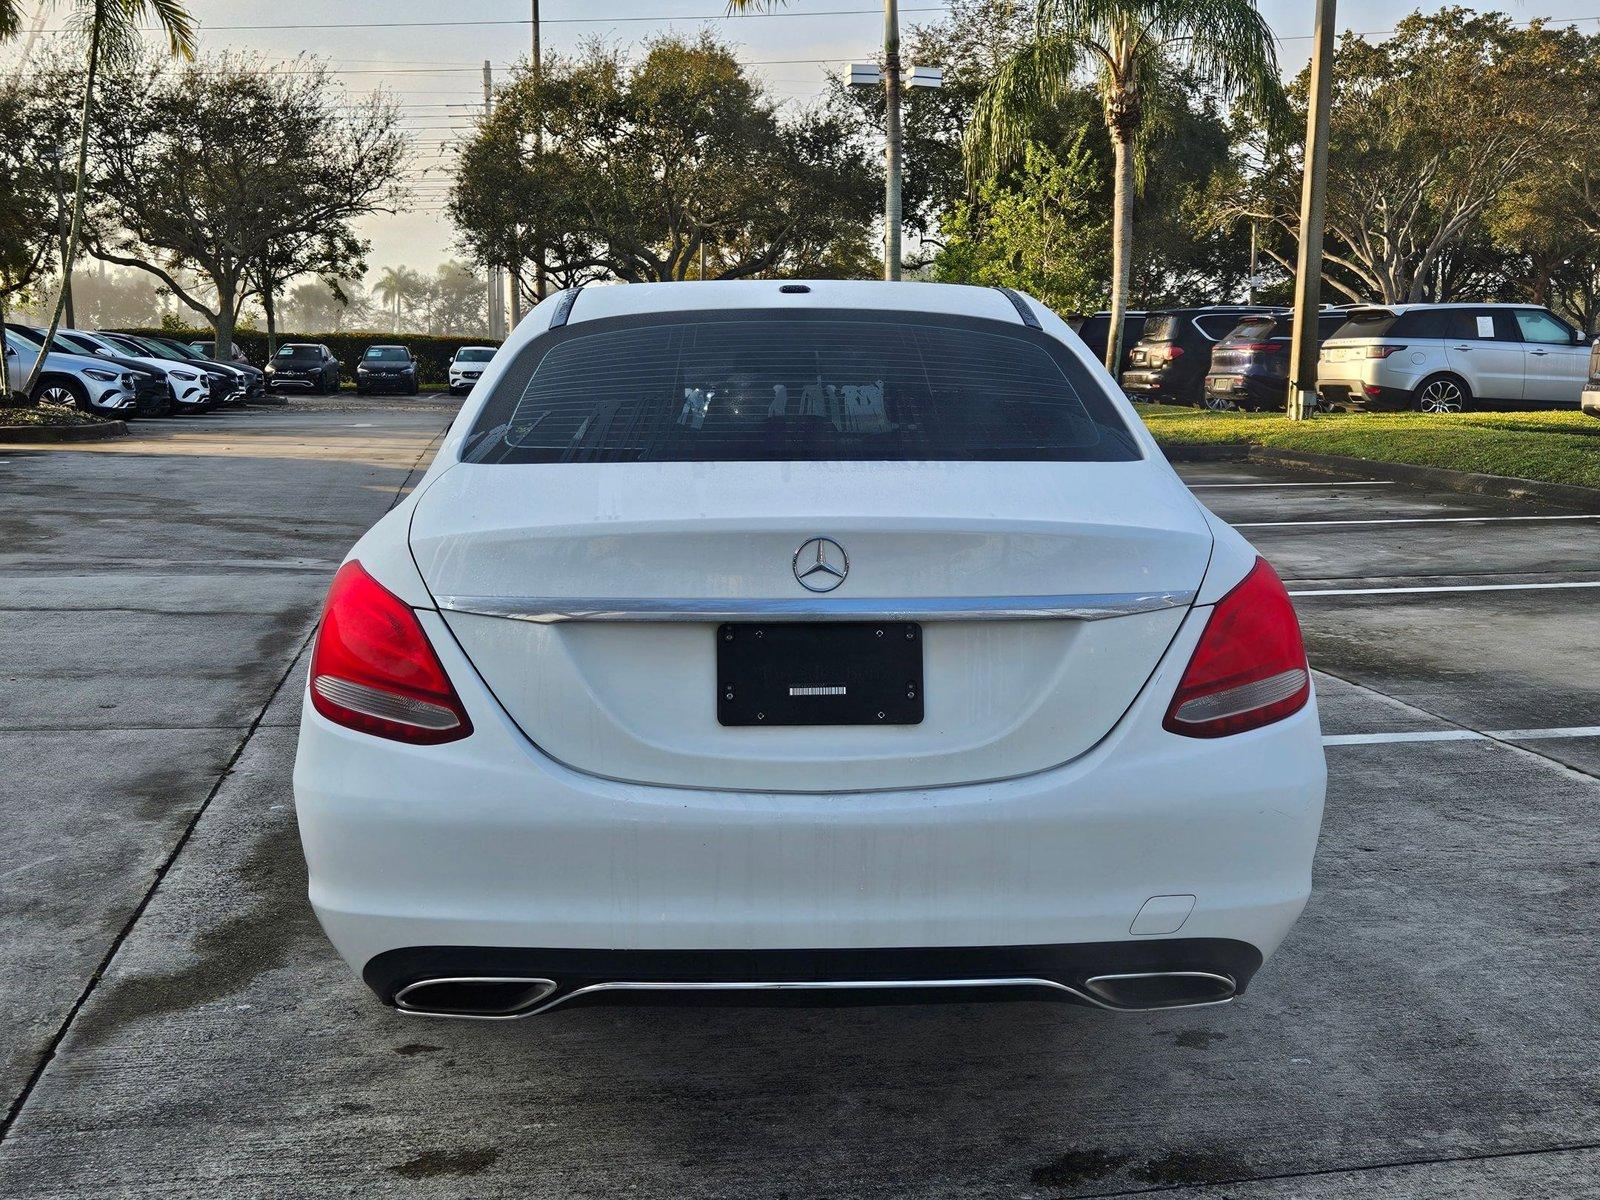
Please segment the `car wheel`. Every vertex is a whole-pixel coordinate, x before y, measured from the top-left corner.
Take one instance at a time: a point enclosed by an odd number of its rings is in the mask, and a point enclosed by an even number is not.
[[[1207,394],[1202,397],[1202,406],[1211,411],[1220,412],[1235,411],[1238,406],[1232,401],[1224,397]]]
[[[1441,375],[1424,380],[1413,393],[1413,402],[1416,410],[1423,413],[1440,414],[1460,413],[1470,404],[1471,396],[1466,384],[1457,377]]]
[[[32,394],[32,401],[37,404],[52,404],[64,407],[75,407],[87,412],[93,411],[87,392],[79,382],[69,378],[42,379],[36,386]]]

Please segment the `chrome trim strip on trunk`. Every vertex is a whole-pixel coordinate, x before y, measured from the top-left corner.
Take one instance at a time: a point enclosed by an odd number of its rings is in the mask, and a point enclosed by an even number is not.
[[[552,597],[500,597],[445,595],[437,598],[440,610],[547,624],[576,621],[595,622],[848,621],[892,620],[923,621],[1073,620],[1090,621],[1189,606],[1196,599],[1194,590],[1068,595],[990,596],[931,598],[840,598],[748,599]]]

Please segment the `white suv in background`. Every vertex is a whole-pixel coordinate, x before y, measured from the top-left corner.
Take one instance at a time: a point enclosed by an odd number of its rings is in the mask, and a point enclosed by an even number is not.
[[[1458,412],[1478,401],[1577,406],[1588,371],[1589,348],[1583,335],[1540,306],[1497,304],[1408,304],[1352,308],[1346,321],[1321,348],[1317,388],[1322,401],[1335,407],[1405,409],[1439,413]]]
[[[448,377],[449,392],[453,395],[460,395],[470,392],[496,353],[495,347],[465,346],[457,350],[449,366]]]

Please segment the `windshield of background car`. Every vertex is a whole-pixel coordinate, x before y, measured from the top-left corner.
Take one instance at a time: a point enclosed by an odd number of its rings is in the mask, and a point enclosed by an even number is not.
[[[280,359],[299,361],[314,361],[320,358],[318,348],[310,345],[286,345],[279,348],[276,356]]]
[[[1359,310],[1349,313],[1333,335],[1334,339],[1372,338],[1385,336],[1399,318],[1397,314],[1386,310]]]
[[[1151,316],[1146,319],[1139,340],[1158,341],[1172,340],[1178,319],[1173,316],[1164,314]]]
[[[395,347],[372,347],[365,352],[364,357],[368,361],[402,362],[410,361],[408,354],[403,348]]]
[[[465,363],[486,363],[493,358],[495,351],[491,349],[463,349],[457,353],[455,361]]]
[[[1288,336],[1288,325],[1286,321],[1282,329],[1278,329],[1278,319],[1271,317],[1260,317],[1241,320],[1222,340],[1224,344],[1231,345],[1245,343],[1264,342],[1270,340],[1275,336]]]
[[[567,327],[529,343],[501,378],[464,443],[463,461],[486,463],[748,461],[1130,461],[1143,457],[1113,403],[1071,353],[1046,335],[1018,325],[915,314],[755,312],[623,319]]]

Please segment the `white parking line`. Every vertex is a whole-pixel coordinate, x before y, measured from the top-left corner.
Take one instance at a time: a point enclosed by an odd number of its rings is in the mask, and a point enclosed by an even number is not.
[[[1600,726],[1578,726],[1545,728],[1480,731],[1465,729],[1332,735],[1325,735],[1322,740],[1324,746],[1471,741],[1518,741],[1600,737]]]
[[[1262,482],[1205,483],[1189,484],[1191,490],[1237,488],[1329,488],[1371,486],[1396,486],[1393,481],[1375,480],[1354,480],[1339,482],[1286,482],[1282,483]]]
[[[1300,520],[1234,523],[1235,529],[1304,526],[1353,526],[1434,523],[1474,523],[1600,520],[1600,514],[1557,514],[1553,515],[1441,517]]]
[[[1547,582],[1459,585],[1290,590],[1288,595],[1295,597],[1341,596],[1509,591],[1530,590],[1555,590],[1600,588],[1600,581],[1575,581],[1571,582]]]

